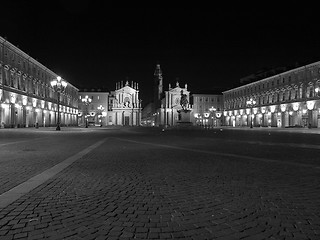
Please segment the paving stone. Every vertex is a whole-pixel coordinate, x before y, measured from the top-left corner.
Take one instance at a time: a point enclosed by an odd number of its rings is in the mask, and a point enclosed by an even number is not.
[[[320,210],[316,207],[320,205],[319,173],[315,169],[303,169],[287,165],[250,161],[244,158],[236,160],[198,152],[187,152],[172,148],[170,150],[159,147],[125,142],[114,139],[80,159],[44,184],[25,195],[15,203],[0,211],[0,236],[12,238],[19,234],[28,234],[29,238],[40,239],[47,236],[54,238],[78,239],[111,238],[118,239],[171,239],[175,238],[188,239],[228,239],[241,238],[256,239],[303,238],[318,239],[320,231]],[[173,146],[180,146],[201,149],[203,141],[200,135],[197,141],[187,142],[176,137],[170,142]],[[45,158],[51,163],[46,163],[39,159],[37,163],[44,166],[32,166],[32,173],[48,167],[56,161]],[[149,142],[167,144],[164,139],[156,139],[146,138]],[[216,139],[205,139],[215,144]],[[138,137],[133,140],[142,141]],[[274,147],[274,151],[280,148]]]
[[[14,239],[23,239],[27,238],[28,234],[26,233],[19,233],[14,235]]]

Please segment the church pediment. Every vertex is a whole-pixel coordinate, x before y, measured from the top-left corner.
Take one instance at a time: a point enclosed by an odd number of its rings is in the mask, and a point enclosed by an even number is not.
[[[189,91],[186,90],[182,88],[178,87],[177,87],[173,89],[168,90],[170,91],[168,92],[172,95],[181,95],[181,91],[183,91],[183,93],[189,95]]]
[[[117,90],[116,91],[116,92],[120,92],[131,93],[136,93],[134,92],[138,91],[133,88],[129,86],[125,86]]]
[[[179,95],[182,89],[183,91],[183,89],[179,87],[175,87],[177,88],[174,88],[168,91],[172,93],[178,93]]]

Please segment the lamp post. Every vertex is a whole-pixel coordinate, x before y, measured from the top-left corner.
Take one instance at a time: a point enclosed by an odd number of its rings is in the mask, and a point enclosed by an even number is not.
[[[212,106],[210,109],[209,109],[212,115],[211,117],[212,121],[212,127],[214,127],[214,118],[215,118],[214,114],[216,110],[217,109]]]
[[[99,110],[99,115],[98,115],[100,126],[101,128],[102,126],[102,119],[101,119],[103,116],[103,112],[104,108],[101,104],[99,107],[96,108]]]
[[[57,78],[51,81],[51,85],[53,88],[56,93],[57,91],[57,106],[58,112],[57,125],[56,130],[61,130],[60,127],[60,94],[64,92],[67,86],[67,82],[63,80],[62,80],[60,76],[57,76]]]
[[[88,116],[87,118],[88,113],[87,109],[89,104],[91,103],[92,99],[90,98],[86,95],[85,97],[81,99],[83,104],[86,106],[85,117],[84,115],[86,123],[84,124],[86,124],[85,127],[88,128]]]
[[[257,103],[256,102],[253,98],[249,98],[251,99],[246,101],[248,102],[246,102],[248,107],[250,107],[250,116],[251,118],[250,121],[251,119],[250,124],[250,128],[253,128],[253,117],[252,110],[253,106]]]

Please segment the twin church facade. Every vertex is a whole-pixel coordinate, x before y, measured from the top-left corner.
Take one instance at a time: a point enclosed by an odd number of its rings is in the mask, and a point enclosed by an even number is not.
[[[186,122],[196,125],[205,126],[224,126],[283,127],[320,127],[320,61],[286,71],[219,93],[213,94],[191,93],[187,85],[176,82],[164,89],[162,71],[158,63],[154,73],[154,96],[153,103],[146,106],[142,110],[138,83],[127,81],[116,83],[114,92],[101,89],[80,90],[69,82],[65,90],[58,94],[50,83],[53,79],[57,79],[58,75],[0,36],[0,128],[38,127],[55,126],[59,118],[62,126],[94,125],[98,126],[119,125],[138,126],[142,125],[159,126],[173,126]],[[189,114],[188,118],[181,114],[183,109]],[[182,106],[182,97],[184,101]]]

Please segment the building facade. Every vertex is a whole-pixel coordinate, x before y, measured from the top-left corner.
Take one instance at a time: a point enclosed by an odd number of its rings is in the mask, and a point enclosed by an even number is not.
[[[150,102],[142,109],[141,114],[141,125],[144,126],[155,126],[154,115],[154,107],[153,102]]]
[[[159,64],[157,64],[154,75],[154,102],[147,105],[144,111],[143,122],[145,126],[158,126],[169,127],[189,123],[193,125],[206,127],[221,126],[222,124],[223,94],[193,94],[191,95],[186,83],[182,88],[178,80],[173,88],[170,83],[167,91],[163,91],[163,83],[162,72]],[[181,99],[184,98],[187,104],[183,107]],[[151,106],[154,106],[153,111]]]
[[[0,37],[0,118],[1,128],[9,128],[49,126],[56,126],[58,118],[58,99],[58,95],[51,86],[50,82],[59,76],[12,44],[5,39]],[[60,94],[59,108],[61,126],[77,126],[78,102],[78,89],[71,84],[69,82],[64,92]]]
[[[222,125],[223,95],[221,94],[192,94],[192,102],[194,117],[194,123],[196,126],[211,127],[217,127]]]
[[[157,126],[161,126],[168,127],[177,125],[182,121],[180,112],[182,108],[181,106],[181,102],[180,101],[182,96],[184,95],[188,103],[187,108],[190,112],[190,122],[192,122],[193,121],[192,116],[192,107],[190,104],[190,93],[187,89],[187,85],[186,83],[184,87],[180,87],[179,81],[178,83],[177,81],[175,87],[172,88],[170,83],[168,90],[164,92],[164,96],[161,100],[160,108],[157,108],[155,113],[154,114],[154,125]]]
[[[79,98],[78,125],[81,126],[104,126],[108,125],[107,119],[109,95],[109,92],[103,89],[92,89],[90,90],[84,89],[79,91]]]
[[[122,81],[117,83],[116,84],[116,90],[111,92],[109,98],[109,109],[107,119],[108,125],[134,126],[141,126],[141,101],[139,97],[139,88],[138,84],[132,81],[130,85],[128,80],[124,85]]]
[[[107,92],[109,91],[98,89],[84,90],[79,92],[79,126],[84,126],[87,124],[90,126],[109,126],[113,125],[122,126],[141,126],[141,101],[139,98],[139,94],[138,83],[131,82],[131,86],[127,80],[124,85],[123,82],[117,82],[115,91]]]
[[[320,100],[319,96],[320,78],[320,61],[277,74],[273,76],[269,77],[223,92],[224,104],[224,110],[223,114],[224,120],[224,124],[228,126],[245,126],[280,127],[320,127]]]

